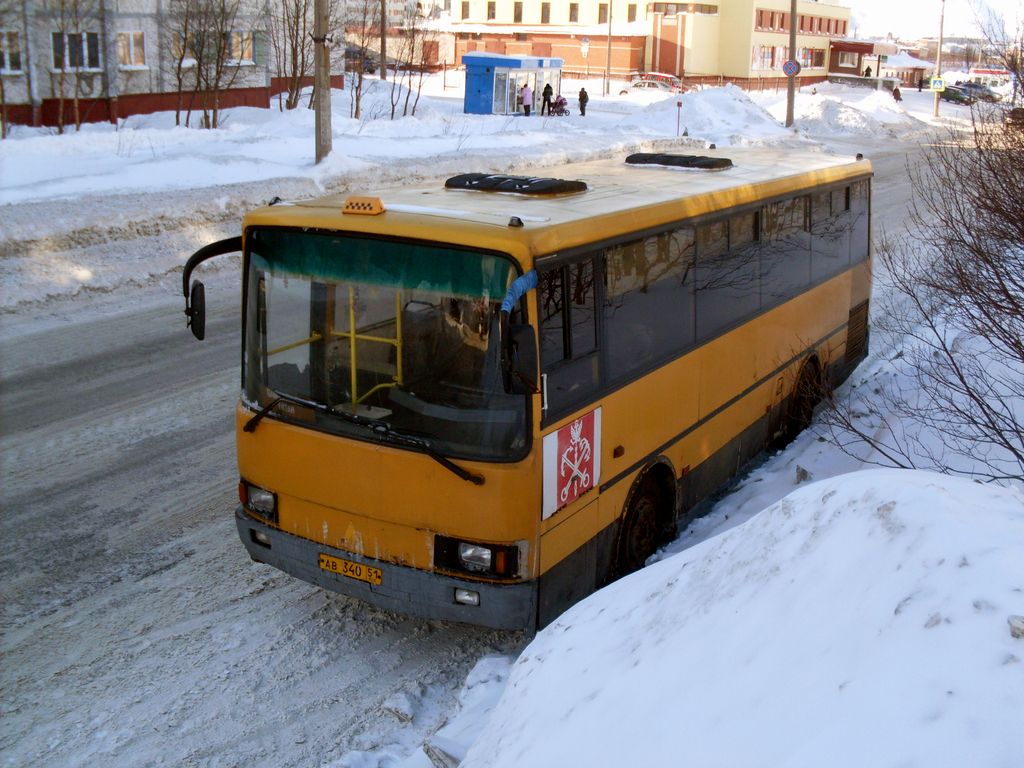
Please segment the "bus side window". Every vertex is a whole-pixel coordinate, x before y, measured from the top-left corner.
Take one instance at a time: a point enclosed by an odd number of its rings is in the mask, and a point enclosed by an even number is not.
[[[608,382],[626,379],[694,345],[694,231],[692,227],[685,227],[610,248],[606,251],[605,290],[603,316]]]
[[[540,274],[538,298],[540,316],[541,368],[547,376],[548,408],[552,413],[583,402],[596,391],[599,379],[597,348],[596,284],[594,277],[594,261],[587,259]]]
[[[808,288],[811,282],[811,254],[808,221],[809,198],[806,195],[770,204],[765,208],[764,247],[762,254],[762,301],[765,309],[793,298]]]
[[[859,181],[851,185],[850,192],[850,210],[852,217],[852,228],[850,258],[851,265],[866,261],[869,257],[869,181]]]
[[[813,193],[811,197],[812,269],[812,283],[818,284],[848,268],[849,251],[848,218],[844,211],[845,195],[837,195],[835,190]]]
[[[756,313],[760,306],[760,282],[756,243],[753,238],[756,219],[753,214],[745,214],[740,217],[748,223],[737,222],[736,227],[736,248],[729,248],[729,221],[725,220],[702,225],[697,228],[696,268],[696,304],[698,341],[705,341],[728,329],[744,318]],[[745,244],[742,233],[749,227],[749,238]]]

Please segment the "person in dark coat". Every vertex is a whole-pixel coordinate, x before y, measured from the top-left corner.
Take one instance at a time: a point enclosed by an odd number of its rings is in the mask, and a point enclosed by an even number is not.
[[[542,102],[540,114],[544,115],[546,110],[550,117],[553,92],[552,86],[548,82],[544,87],[542,93]]]
[[[898,103],[902,101],[901,91],[898,86],[893,88],[892,95],[894,99]]]
[[[924,82],[924,78],[920,77],[918,81],[918,91],[921,92],[923,88]]]
[[[586,107],[589,100],[589,97],[585,89],[586,88],[581,87],[579,94],[579,102],[580,112],[581,116],[585,116],[586,111]]]

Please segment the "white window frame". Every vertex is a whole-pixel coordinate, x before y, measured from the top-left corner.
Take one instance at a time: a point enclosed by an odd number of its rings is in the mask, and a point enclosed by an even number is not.
[[[251,66],[255,64],[255,33],[251,30],[233,30],[227,33],[228,38],[227,42],[226,63],[238,66]],[[249,48],[246,52],[246,43]],[[248,52],[248,57],[244,56]]]
[[[145,32],[138,30],[117,31],[117,50],[119,69],[124,70],[148,70],[146,54]],[[136,63],[137,53],[141,49],[141,63]],[[126,51],[128,59],[127,63],[122,60],[122,55]],[[122,47],[122,39],[127,40],[127,48]]]
[[[51,34],[51,71],[58,72],[102,72],[102,48],[100,44],[99,33],[90,31],[64,31],[54,30]],[[73,35],[81,38],[81,54],[83,66],[70,66],[71,50],[70,39]],[[55,35],[61,35],[63,40],[62,62],[64,66],[58,66],[55,60],[56,51],[53,47],[53,39]],[[96,42],[96,65],[90,66],[89,62],[89,40],[92,36]]]
[[[838,67],[857,69],[858,65],[858,56],[856,52],[848,51],[839,51]]]
[[[19,32],[14,30],[6,30],[0,29],[0,71],[4,74],[22,74],[24,71],[24,66],[22,62],[22,49]],[[15,41],[19,63],[17,69],[10,67],[11,49],[9,42],[12,38]]]

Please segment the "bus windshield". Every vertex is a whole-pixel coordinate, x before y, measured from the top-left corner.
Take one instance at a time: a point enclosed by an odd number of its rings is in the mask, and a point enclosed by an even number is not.
[[[433,244],[366,237],[344,233],[254,227],[247,234],[244,386],[247,403],[260,410],[283,396],[282,407],[273,406],[273,416],[343,436],[386,441],[399,434],[425,439],[433,450],[455,457],[492,460],[519,459],[526,451],[526,397],[506,394],[502,385],[498,328],[500,303],[516,273],[512,262],[500,256]],[[408,441],[394,440],[396,447],[408,446]],[[375,422],[389,429],[367,429]]]

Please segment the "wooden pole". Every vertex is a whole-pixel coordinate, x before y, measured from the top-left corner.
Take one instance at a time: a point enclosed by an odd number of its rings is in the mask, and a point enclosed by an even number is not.
[[[797,11],[797,0],[791,0],[791,5],[789,37],[789,60],[796,61],[797,59],[796,45]],[[794,122],[795,84],[795,76],[789,76],[787,82],[787,100],[786,127],[791,127]]]
[[[612,50],[612,0],[608,0],[608,30],[607,53],[606,65],[603,95],[607,96],[610,92],[610,77]]]
[[[944,12],[945,0],[942,0],[940,15],[940,25],[938,45],[936,55],[936,61],[934,77],[938,78],[942,77],[941,61],[943,42]],[[939,114],[940,93],[937,89],[934,93],[933,113],[933,117],[937,118]]]
[[[328,38],[329,16],[329,0],[315,0],[314,37],[315,48],[314,53],[315,125],[316,163],[320,163],[332,151],[331,98],[330,65],[330,47]]]

